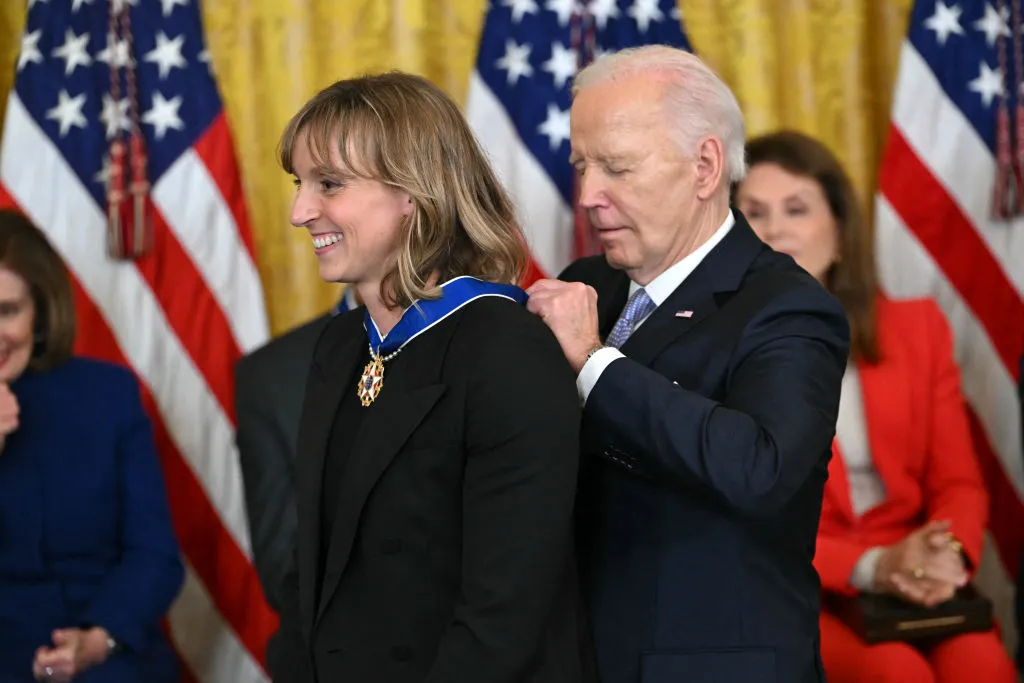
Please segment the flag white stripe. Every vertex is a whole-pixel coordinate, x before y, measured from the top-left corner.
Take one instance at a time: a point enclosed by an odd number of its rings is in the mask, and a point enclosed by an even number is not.
[[[230,627],[224,622],[207,592],[190,567],[187,567],[185,581],[181,592],[168,614],[168,621],[176,649],[191,671],[201,683],[218,683],[229,682],[262,683],[269,680],[258,663],[253,658]]]
[[[468,120],[503,185],[512,198],[535,261],[551,278],[556,276],[571,262],[573,245],[573,214],[547,173],[522,142],[507,112],[475,69],[470,78],[466,110]]]
[[[885,291],[896,298],[917,297],[934,297],[944,312],[954,333],[957,361],[961,370],[963,393],[973,408],[1006,475],[1019,497],[1024,500],[1024,463],[1022,459],[1021,423],[1015,383],[995,349],[985,329],[915,236],[904,224],[884,195],[879,195],[876,202],[876,244],[880,281]]]
[[[233,215],[202,159],[190,148],[181,155],[153,187],[154,201],[183,248],[190,256],[228,321],[234,337],[244,354],[265,342],[268,328],[259,275],[242,240]]]
[[[993,155],[963,113],[948,97],[927,64],[909,41],[905,41],[902,49],[900,67],[895,89],[892,120],[915,153],[930,170],[960,207],[981,237],[1020,297],[1024,299],[1024,217],[1009,222],[992,221],[992,204],[996,165]]]
[[[105,216],[59,152],[30,116],[15,91],[8,100],[4,143],[0,152],[0,179],[24,211],[38,225],[43,227],[52,243],[105,318],[124,355],[151,392],[174,443],[198,479],[224,525],[244,554],[249,557],[249,535],[243,500],[242,484],[232,425],[200,373],[169,326],[162,309],[133,263],[112,261],[106,254]],[[33,164],[26,166],[23,159],[33,157]]]

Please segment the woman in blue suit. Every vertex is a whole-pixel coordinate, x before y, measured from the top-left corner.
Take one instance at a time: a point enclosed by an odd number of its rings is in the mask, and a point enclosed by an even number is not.
[[[62,260],[34,226],[18,214],[0,211],[0,683],[47,681],[86,683],[170,682],[177,679],[176,662],[159,624],[181,587],[184,568],[171,524],[167,498],[148,419],[142,408],[138,383],[129,371],[106,363],[72,357],[75,322],[72,291]]]

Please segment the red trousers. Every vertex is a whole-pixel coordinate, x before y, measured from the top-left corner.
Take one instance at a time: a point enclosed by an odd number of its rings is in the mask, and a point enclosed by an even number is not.
[[[887,643],[868,645],[833,615],[823,610],[820,618],[822,657],[829,683],[1017,683],[1017,675],[1013,664],[996,632],[971,633],[953,637],[925,650],[903,643]]]

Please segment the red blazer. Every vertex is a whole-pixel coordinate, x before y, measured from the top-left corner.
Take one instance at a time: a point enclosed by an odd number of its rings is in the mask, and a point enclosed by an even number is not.
[[[957,366],[954,359],[951,332],[938,306],[931,300],[892,301],[880,298],[877,303],[878,339],[881,361],[875,365],[858,362],[871,457],[885,487],[886,500],[857,519],[852,512],[846,472],[837,440],[834,440],[814,563],[826,591],[855,594],[848,580],[859,557],[870,547],[894,543],[929,520],[951,520],[953,533],[961,543],[972,567],[978,566],[989,505],[971,440]]]

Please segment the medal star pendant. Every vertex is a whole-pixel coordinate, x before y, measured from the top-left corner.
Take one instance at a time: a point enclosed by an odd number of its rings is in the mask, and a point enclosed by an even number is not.
[[[363,407],[369,407],[380,393],[383,385],[384,363],[379,355],[374,354],[371,361],[366,365],[360,379],[358,386],[358,396]]]

